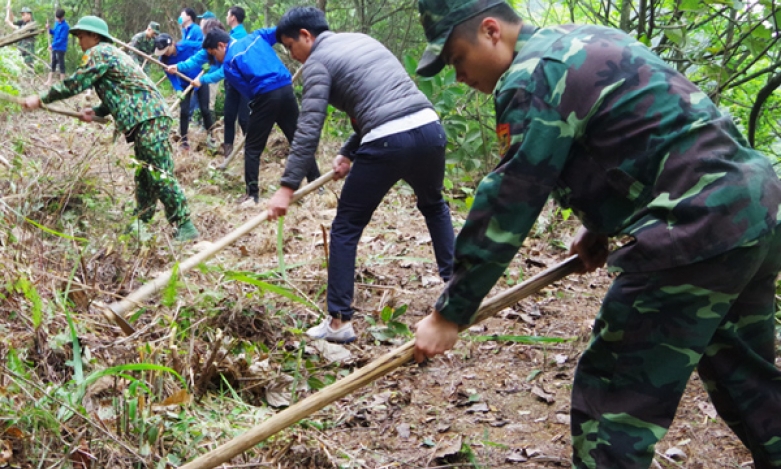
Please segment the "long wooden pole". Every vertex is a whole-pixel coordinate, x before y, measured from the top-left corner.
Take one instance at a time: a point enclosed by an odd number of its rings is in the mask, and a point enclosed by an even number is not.
[[[172,114],[177,106],[184,98],[187,94],[194,89],[194,80],[188,86],[175,100],[168,110],[168,114]],[[204,74],[204,70],[201,71],[195,79],[199,79]],[[202,84],[202,86],[210,86],[208,85]]]
[[[81,118],[81,113],[47,105],[42,103],[41,108],[49,112],[77,118]],[[9,95],[4,93],[0,93],[0,100],[12,102],[20,105],[24,104],[25,99],[21,97]],[[104,124],[110,121],[104,117],[94,116],[92,120],[94,122]]]
[[[159,60],[154,58],[151,56],[113,37],[114,42],[118,45],[144,58],[152,63],[156,64],[166,69],[168,66]],[[177,70],[174,74],[185,80],[189,83],[192,83],[193,79],[190,78]]]
[[[161,290],[167,285],[173,274],[173,269],[159,275],[154,279],[133,292],[121,301],[108,304],[94,303],[108,319],[116,323],[128,336],[135,331],[126,320],[125,316],[131,309],[139,307],[142,301]],[[242,225],[215,242],[208,248],[186,259],[178,265],[178,273],[183,273],[202,263],[252,230],[267,219],[269,213],[264,209],[261,214],[249,220]],[[330,171],[293,193],[292,203],[296,202],[333,179],[334,171]]]
[[[244,452],[273,435],[363,386],[387,374],[412,359],[415,341],[412,340],[380,357],[361,369],[299,402],[275,415],[268,420],[213,450],[180,467],[180,469],[210,469],[227,462],[232,458]],[[528,280],[485,301],[480,307],[475,323],[485,320],[505,308],[538,291],[544,287],[573,273],[580,265],[580,261],[575,255],[563,262],[542,272]]]
[[[246,136],[243,137],[241,141],[223,161],[220,165],[216,166],[218,170],[225,170],[234,158],[244,147],[246,143]]]

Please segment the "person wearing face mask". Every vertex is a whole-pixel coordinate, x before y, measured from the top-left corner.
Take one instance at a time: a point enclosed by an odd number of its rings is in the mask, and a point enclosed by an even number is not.
[[[197,19],[197,14],[193,8],[186,7],[181,10],[178,20],[182,30],[182,41],[191,41],[202,42],[203,36],[200,26],[196,23]]]

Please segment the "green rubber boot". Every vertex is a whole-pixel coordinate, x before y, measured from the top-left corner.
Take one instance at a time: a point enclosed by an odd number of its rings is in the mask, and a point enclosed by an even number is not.
[[[199,237],[199,232],[189,219],[182,224],[178,227],[174,239],[181,242],[193,240]]]

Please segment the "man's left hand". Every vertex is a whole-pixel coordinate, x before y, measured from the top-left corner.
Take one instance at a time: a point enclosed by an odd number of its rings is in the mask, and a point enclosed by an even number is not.
[[[197,88],[201,86],[202,86],[199,78],[195,78],[192,82],[193,86]]]
[[[285,216],[292,199],[294,190],[284,186],[277,190],[273,197],[270,200],[268,204],[268,220],[274,220],[281,216]]]

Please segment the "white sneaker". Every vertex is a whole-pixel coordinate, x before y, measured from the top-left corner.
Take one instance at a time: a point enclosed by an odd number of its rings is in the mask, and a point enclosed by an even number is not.
[[[344,322],[340,328],[335,330],[329,326],[333,318],[329,315],[319,324],[307,330],[306,333],[309,337],[316,339],[322,339],[333,342],[342,343],[348,343],[353,342],[356,338],[354,330],[351,321]]]

